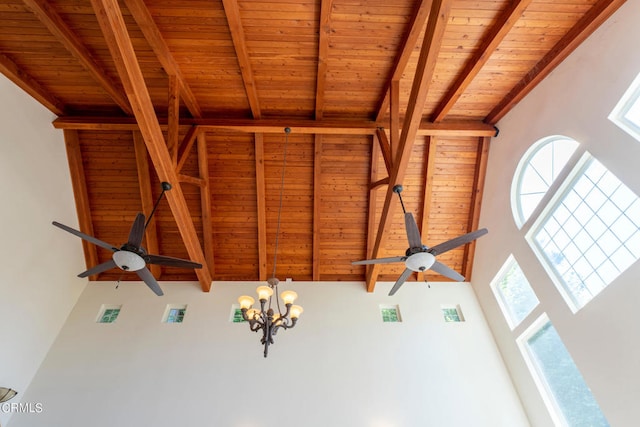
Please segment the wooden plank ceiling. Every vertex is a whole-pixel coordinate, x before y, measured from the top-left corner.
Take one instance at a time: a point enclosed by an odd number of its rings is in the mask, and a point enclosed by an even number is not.
[[[213,280],[265,280],[272,273],[285,140],[287,140],[281,230],[275,276],[303,281],[365,281],[370,292],[378,280],[394,281],[404,268],[402,264],[366,267],[350,265],[352,260],[404,254],[407,246],[402,213],[392,185],[403,184],[406,209],[414,213],[425,243],[430,246],[478,228],[486,161],[495,124],[521,99],[622,4],[623,0],[184,0],[3,0],[0,4],[0,71],[59,117],[53,126],[64,131],[81,230],[116,245],[124,243],[136,212],[150,213],[164,180],[173,184],[147,230],[145,244],[149,252],[201,261],[206,267],[197,272],[168,268],[152,270],[159,280],[199,280],[205,292]],[[469,278],[474,244],[441,255],[438,259]],[[87,267],[107,260],[110,253],[85,243]],[[108,271],[92,280],[119,280],[120,271]],[[439,275],[427,274],[427,280],[444,280]]]

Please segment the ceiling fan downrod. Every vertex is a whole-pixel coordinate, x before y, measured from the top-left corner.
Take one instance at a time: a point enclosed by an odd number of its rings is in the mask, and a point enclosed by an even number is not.
[[[401,194],[401,193],[403,190],[403,186],[401,185],[395,185],[393,188],[393,192],[397,194],[399,198],[403,212],[404,213],[406,214],[406,211]]]
[[[164,195],[165,192],[172,189],[171,183],[165,182],[160,183],[162,187],[162,191],[157,200],[144,226],[144,230],[146,230],[161,200]]]

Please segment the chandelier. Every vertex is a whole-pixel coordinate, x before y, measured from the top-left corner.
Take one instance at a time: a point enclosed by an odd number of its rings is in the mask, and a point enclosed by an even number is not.
[[[267,280],[268,286],[259,286],[256,290],[260,304],[260,309],[251,308],[255,301],[251,296],[243,295],[238,298],[243,319],[249,323],[250,330],[256,332],[262,331],[261,343],[264,347],[264,357],[267,358],[269,345],[274,343],[273,338],[280,329],[289,329],[295,326],[300,315],[303,311],[302,306],[292,304],[297,297],[297,293],[289,290],[283,291],[280,295],[286,310],[282,311],[278,297],[278,285],[279,281],[276,277],[276,270],[283,198],[284,181],[288,135],[292,131],[288,127],[284,129],[285,135],[285,141],[283,149],[283,162],[276,234],[272,277]],[[275,298],[275,308],[273,303]]]

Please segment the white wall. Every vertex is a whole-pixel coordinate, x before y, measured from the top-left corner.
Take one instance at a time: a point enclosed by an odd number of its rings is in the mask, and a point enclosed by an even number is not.
[[[56,117],[0,74],[0,201],[0,310],[3,326],[0,330],[0,386],[12,387],[21,393],[11,402],[19,402],[86,283],[74,276],[83,269],[83,255],[80,246],[71,238],[63,238],[60,231],[50,224],[55,219],[77,227],[77,222],[62,133],[52,128],[51,121]],[[0,411],[0,424],[5,424],[11,415]]]
[[[546,311],[612,426],[636,426],[640,417],[640,387],[637,382],[640,377],[640,344],[637,338],[640,334],[640,323],[637,318],[640,289],[636,280],[640,277],[640,263],[636,263],[586,306],[574,315],[570,310],[541,266],[512,219],[510,203],[510,187],[517,163],[530,145],[544,136],[559,134],[574,138],[636,193],[640,195],[640,143],[616,127],[607,117],[640,69],[640,56],[637,52],[640,35],[640,2],[629,1],[523,101],[498,124],[500,135],[491,142],[483,208],[480,221],[491,233],[478,241],[474,268],[473,287],[534,426],[548,426],[552,424],[514,340],[523,330],[522,326],[511,332],[488,285],[510,254],[514,255],[542,303],[525,324]]]
[[[391,284],[378,284],[375,293],[366,293],[363,283],[282,283],[281,291],[290,287],[298,292],[300,305],[306,308],[296,328],[279,332],[267,358],[263,358],[258,335],[249,331],[248,325],[230,323],[231,308],[240,294],[253,294],[256,283],[214,283],[211,293],[203,293],[195,283],[162,283],[166,296],[157,298],[140,282],[125,282],[116,290],[112,282],[91,283],[85,290],[24,398],[44,406],[41,414],[15,414],[9,427],[44,426],[176,426],[273,427],[282,425],[372,427],[457,426],[516,427],[529,425],[469,284],[438,284],[408,283],[393,297],[386,296]],[[161,324],[166,304],[189,304],[184,324]],[[124,304],[115,324],[95,323],[101,304]],[[463,323],[444,323],[440,304],[460,304],[467,321]],[[403,323],[382,323],[378,304],[399,304]]]

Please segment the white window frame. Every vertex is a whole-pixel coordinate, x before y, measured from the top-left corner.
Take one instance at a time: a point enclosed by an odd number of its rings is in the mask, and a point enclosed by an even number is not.
[[[97,317],[96,319],[96,323],[105,324],[111,324],[116,323],[122,311],[122,305],[106,304],[102,304]],[[115,319],[111,322],[103,322],[102,319],[105,314],[106,310],[118,310],[118,314]]]
[[[186,311],[188,307],[186,304],[168,304],[165,310],[163,315],[162,320],[163,323],[172,324],[179,324],[184,323],[186,316]],[[169,322],[169,317],[172,310],[185,310],[185,313],[181,322]]]
[[[452,304],[450,305],[441,305],[441,309],[445,323],[462,323],[466,321],[459,304]],[[444,311],[447,310],[455,310],[458,320],[448,320],[447,318],[448,314]]]
[[[581,305],[567,288],[564,278],[560,277],[559,275],[547,260],[547,256],[537,243],[534,236],[548,219],[552,212],[556,209],[558,204],[574,186],[575,183],[589,166],[592,160],[597,160],[590,153],[584,152],[579,160],[572,168],[568,175],[562,180],[559,188],[552,193],[550,188],[549,198],[544,199],[540,204],[544,204],[543,210],[535,216],[531,217],[535,220],[525,236],[525,238],[545,270],[573,313],[575,313],[588,304],[599,292],[594,293],[590,300]],[[603,289],[610,285],[613,281],[605,285]]]
[[[637,140],[640,141],[640,117],[637,123],[627,119],[626,115],[635,105],[636,109],[640,103],[640,74],[638,74],[612,111],[608,117],[613,123]]]
[[[512,214],[517,227],[521,229],[534,218],[545,204],[549,194],[554,192],[559,183],[563,182],[566,176],[566,171],[571,169],[571,165],[575,163],[576,156],[581,150],[581,144],[573,138],[563,135],[551,135],[542,138],[533,143],[521,158],[516,169],[512,183],[510,195]],[[541,199],[529,216],[525,218],[522,210],[521,195],[522,184],[524,176],[524,172],[529,165],[531,160],[538,152],[549,144],[559,140],[568,140],[573,141],[577,144],[572,156],[568,159],[560,173],[555,178],[547,189],[546,193]]]
[[[534,380],[534,382],[555,425],[558,426],[568,427],[568,424],[561,410],[556,401],[553,397],[553,393],[546,380],[543,372],[541,372],[540,367],[535,361],[535,357],[530,350],[527,341],[541,329],[546,323],[550,321],[546,313],[544,313],[530,324],[526,329],[516,340],[518,346],[529,370]]]
[[[519,265],[513,254],[511,253],[490,284],[492,290],[500,308],[501,308],[503,315],[512,331],[517,327],[525,322],[525,321],[540,305],[539,299],[533,288],[525,277],[537,301],[537,302],[525,316],[518,322],[512,317],[511,312],[512,312],[511,308],[507,306],[507,302],[505,301],[502,293],[498,288],[499,284],[508,270],[515,264]]]

